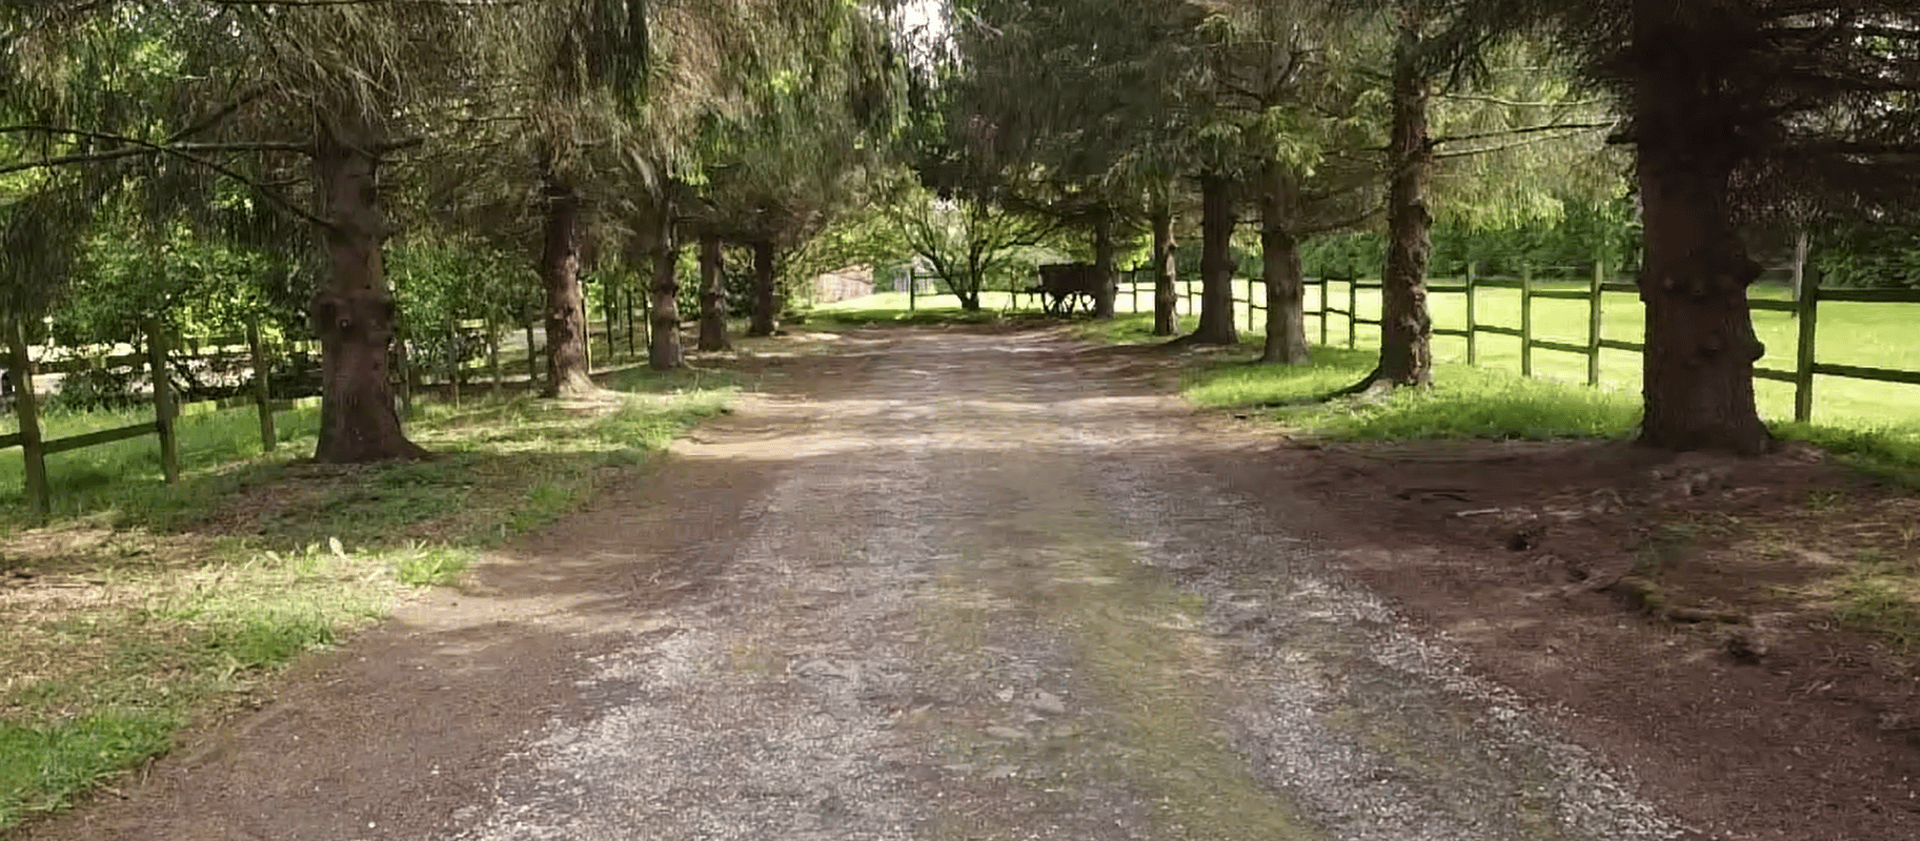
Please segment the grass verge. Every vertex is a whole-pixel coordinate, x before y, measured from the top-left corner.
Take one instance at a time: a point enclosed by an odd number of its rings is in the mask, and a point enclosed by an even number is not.
[[[1639,419],[1639,395],[1617,388],[1593,389],[1559,380],[1522,378],[1510,372],[1449,364],[1436,365],[1436,387],[1429,391],[1404,391],[1380,397],[1324,400],[1324,396],[1361,380],[1376,363],[1376,350],[1315,347],[1310,366],[1255,365],[1244,361],[1258,352],[1257,337],[1237,348],[1195,354],[1182,361],[1182,391],[1192,405],[1272,420],[1306,437],[1345,441],[1448,439],[1619,439],[1631,435]],[[1840,625],[1875,636],[1908,653],[1920,645],[1920,522],[1912,518],[1912,497],[1896,493],[1877,500],[1850,500],[1839,490],[1815,489],[1800,510],[1779,514],[1784,527],[1767,540],[1806,555],[1830,555],[1843,561],[1811,572],[1811,588],[1795,594],[1799,604],[1828,612]],[[1920,488],[1920,425],[1862,424],[1857,425],[1774,423],[1776,437],[1815,444],[1844,464],[1906,488]],[[1138,344],[1165,340],[1151,335],[1148,316],[1124,316],[1111,322],[1079,324],[1074,333],[1087,340]],[[1698,554],[1689,541],[1703,528],[1694,521],[1661,522],[1650,567],[1636,572],[1658,580],[1660,559]],[[1712,542],[1737,544],[1748,557],[1769,554],[1759,537],[1719,535]]]
[[[1259,345],[1248,340],[1230,360],[1221,354],[1199,357],[1183,371],[1183,393],[1196,406],[1259,413],[1302,433],[1331,440],[1454,438],[1509,439],[1619,438],[1631,435],[1638,421],[1639,396],[1624,388],[1591,388],[1555,379],[1527,379],[1505,371],[1443,363],[1436,365],[1436,388],[1426,392],[1400,392],[1381,398],[1320,401],[1325,395],[1361,380],[1378,358],[1376,350],[1315,347],[1310,366],[1255,365],[1244,361]],[[1920,487],[1920,423],[1801,424],[1779,421],[1771,425],[1776,437],[1817,445],[1857,468],[1911,487]],[[1151,316],[1135,315],[1075,327],[1075,334],[1087,340],[1136,345],[1164,339],[1151,336]]]
[[[440,455],[428,462],[341,468],[303,463],[294,456],[311,448],[312,417],[285,415],[284,428],[306,432],[274,455],[213,446],[188,462],[197,465],[176,487],[143,480],[141,441],[77,452],[53,470],[61,506],[52,527],[25,531],[16,521],[0,545],[0,831],[38,813],[61,809],[85,792],[170,749],[175,733],[189,722],[252,702],[264,680],[301,653],[326,647],[387,613],[412,588],[451,583],[486,549],[551,521],[584,500],[614,471],[644,462],[680,432],[723,408],[736,382],[725,373],[633,374],[611,377],[624,396],[590,403],[558,404],[528,399],[421,407],[410,434]],[[198,441],[241,440],[252,415],[232,411],[196,419]],[[94,485],[70,477],[119,472],[126,478]]]

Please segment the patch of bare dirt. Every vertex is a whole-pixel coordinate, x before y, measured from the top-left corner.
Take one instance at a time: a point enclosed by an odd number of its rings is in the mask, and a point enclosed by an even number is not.
[[[1806,447],[1752,460],[1664,454],[1616,443],[1475,443],[1331,446],[1314,452],[1281,450],[1274,462],[1250,469],[1296,476],[1333,514],[1331,532],[1356,542],[1347,559],[1356,577],[1469,653],[1484,674],[1565,712],[1563,723],[1591,747],[1638,770],[1650,791],[1726,838],[1910,839],[1920,836],[1920,672],[1912,649],[1861,622],[1841,622],[1835,584],[1866,562],[1920,571],[1920,499],[1831,465]]]

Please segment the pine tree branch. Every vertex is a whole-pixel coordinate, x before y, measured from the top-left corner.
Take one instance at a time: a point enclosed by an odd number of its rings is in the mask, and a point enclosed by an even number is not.
[[[1487,103],[1504,107],[1531,107],[1564,108],[1587,107],[1603,104],[1605,100],[1595,99],[1566,102],[1542,101],[1521,101],[1480,94],[1454,93],[1442,92],[1435,95],[1440,98],[1455,100]]]
[[[1617,121],[1589,123],[1557,123],[1497,131],[1447,137],[1435,138],[1430,141],[1430,146],[1437,147],[1445,144],[1559,130],[1582,131],[1612,128],[1617,125]]]
[[[330,7],[380,5],[413,6],[439,6],[469,8],[505,8],[526,5],[526,0],[204,0],[212,5],[232,7]]]
[[[265,86],[259,86],[247,91],[230,103],[218,109],[201,120],[178,131],[168,137],[166,143],[180,143],[211,128],[267,93],[269,89]]]
[[[204,153],[280,151],[311,154],[311,147],[305,144],[271,141],[220,143],[165,144],[105,133],[38,125],[0,126],[0,134],[17,133],[55,134],[129,144],[127,148],[37,160],[0,168],[0,174],[52,166],[98,162],[142,155],[166,155],[193,164],[247,185],[263,198],[306,221],[328,229],[336,229],[335,223],[298,206],[254,179],[214,160],[200,156]]]
[[[164,144],[144,144],[97,152],[72,154],[38,159],[0,166],[0,175],[36,169],[105,162],[131,157],[173,154],[212,154],[229,152],[284,151],[307,152],[306,147],[292,148],[273,143],[239,142],[232,143]]]
[[[36,124],[13,125],[0,125],[0,134],[48,134],[126,144],[147,153],[160,154],[175,150],[194,153],[235,152],[264,152],[273,151],[310,154],[311,145],[286,141],[247,141],[216,143],[180,143],[168,141],[157,142],[108,133]],[[31,163],[9,167],[6,171],[17,171],[34,167]],[[123,150],[107,150],[96,154],[112,155]],[[83,155],[71,157],[87,158]]]
[[[1566,139],[1577,136],[1583,132],[1576,131],[1563,134],[1547,135],[1534,135],[1509,143],[1489,147],[1438,154],[1434,155],[1435,160],[1444,160],[1498,152],[1548,142]]]

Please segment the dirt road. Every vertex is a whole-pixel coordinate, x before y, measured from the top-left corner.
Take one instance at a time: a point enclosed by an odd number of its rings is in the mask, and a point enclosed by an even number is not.
[[[791,378],[680,446],[660,468],[483,571],[472,588],[412,609],[389,626],[302,670],[275,704],[160,765],[143,785],[37,828],[35,838],[510,839],[1074,839],[1392,839],[1656,839],[1686,834],[1631,794],[1623,779],[1562,740],[1502,691],[1469,677],[1452,656],[1402,628],[1376,600],[1341,581],[1301,516],[1312,504],[1284,485],[1252,497],[1233,491],[1209,467],[1260,458],[1259,444],[1201,431],[1184,408],[1115,351],[1082,352],[1045,334],[930,331],[850,335],[841,352],[791,363]]]

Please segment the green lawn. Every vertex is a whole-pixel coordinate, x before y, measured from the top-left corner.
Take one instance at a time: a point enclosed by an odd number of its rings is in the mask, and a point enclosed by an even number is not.
[[[1602,388],[1586,389],[1586,356],[1535,349],[1535,379],[1522,379],[1518,338],[1480,334],[1475,366],[1467,366],[1464,338],[1435,337],[1438,388],[1428,394],[1397,394],[1385,400],[1319,402],[1320,397],[1359,380],[1372,368],[1379,338],[1376,326],[1356,325],[1354,350],[1347,347],[1348,321],[1337,314],[1327,320],[1329,346],[1318,346],[1320,291],[1316,286],[1307,293],[1308,337],[1316,344],[1314,363],[1305,367],[1259,366],[1214,358],[1187,371],[1185,396],[1202,407],[1255,409],[1311,434],[1346,439],[1461,437],[1513,438],[1614,437],[1630,435],[1638,419],[1640,355],[1610,350],[1602,352]],[[1756,381],[1760,411],[1782,436],[1816,442],[1866,467],[1907,479],[1920,478],[1920,387],[1823,376],[1816,378],[1814,424],[1791,424],[1793,396],[1790,384]],[[1831,363],[1920,370],[1920,328],[1920,305],[1834,303],[1820,307],[1817,359]],[[961,313],[953,296],[921,296],[911,314],[904,293],[885,293],[817,309],[826,319],[850,318],[861,323],[928,323],[983,316]],[[1156,341],[1150,330],[1151,288],[1122,287],[1116,306],[1123,317],[1108,323],[1079,322],[1082,335],[1103,341],[1129,343]],[[1535,299],[1536,338],[1585,344],[1589,312],[1586,301]],[[1756,331],[1769,350],[1762,367],[1793,370],[1798,326],[1787,313],[1754,312]],[[1633,294],[1605,293],[1602,337],[1637,342],[1643,328],[1641,304]],[[1480,325],[1520,327],[1520,292],[1483,288],[1476,292],[1476,320]],[[1243,360],[1255,353],[1264,331],[1246,297],[1260,288],[1244,280],[1236,282],[1236,321],[1245,331]],[[1464,328],[1467,317],[1464,293],[1435,293],[1430,303],[1436,327]],[[1359,290],[1356,303],[1363,318],[1376,317],[1381,305],[1378,290]],[[1014,309],[1006,293],[989,293],[982,302],[994,315]],[[1190,328],[1198,297],[1182,297],[1182,328]],[[1331,291],[1334,306],[1345,309],[1349,290],[1337,283]],[[1541,289],[1586,289],[1586,284],[1542,281]],[[1784,300],[1785,290],[1761,289],[1756,294]]]
[[[1920,304],[1826,303],[1819,310],[1816,359],[1827,363],[1920,370]],[[1818,376],[1814,386],[1814,421],[1851,428],[1920,425],[1920,386]],[[906,293],[883,293],[816,309],[821,314],[857,313],[872,323],[926,322],[958,313],[958,300],[952,296],[920,296],[916,314],[908,315]],[[1535,299],[1535,338],[1581,344],[1587,340],[1588,304],[1584,301]],[[1759,366],[1788,372],[1795,368],[1798,324],[1789,313],[1754,311],[1756,332],[1768,350]],[[1637,342],[1643,338],[1643,309],[1635,294],[1605,292],[1602,337]],[[1476,321],[1483,326],[1520,327],[1520,291],[1482,288],[1476,292]],[[1632,395],[1640,391],[1640,355],[1632,352],[1603,350],[1601,356],[1602,387]],[[1476,367],[1518,373],[1521,369],[1520,341],[1515,337],[1481,334],[1477,339]],[[1535,377],[1585,384],[1586,356],[1538,349],[1534,351]],[[1792,418],[1793,386],[1765,380],[1755,383],[1762,416],[1783,422]],[[1465,294],[1435,293],[1429,302],[1435,327],[1461,329],[1466,326]],[[1248,295],[1263,293],[1257,282],[1236,280],[1236,323],[1249,332],[1264,334],[1263,313],[1250,308]],[[1115,308],[1123,313],[1151,313],[1151,286],[1122,286]],[[1457,337],[1435,337],[1436,362],[1466,364],[1466,340]],[[1317,344],[1320,337],[1320,287],[1307,289],[1308,338]],[[1346,348],[1349,326],[1344,316],[1329,316],[1326,334],[1331,345]],[[1358,290],[1357,307],[1363,318],[1377,318],[1381,307],[1378,290]],[[1372,325],[1355,325],[1355,348],[1377,347],[1378,329]],[[1012,295],[987,292],[981,303],[992,314],[1010,310]],[[1335,283],[1330,291],[1334,307],[1345,310],[1349,296],[1344,284]],[[1196,283],[1193,297],[1184,298],[1181,309],[1187,327],[1198,304]],[[1584,290],[1587,284],[1541,281],[1538,288]],[[1757,290],[1755,296],[1786,300],[1786,290],[1772,287]],[[1458,285],[1462,280],[1435,278],[1433,283]],[[1020,309],[1028,309],[1027,297],[1019,296]]]
[[[0,467],[0,589],[0,831],[32,814],[63,808],[85,791],[171,748],[175,731],[208,711],[237,704],[286,662],[385,615],[410,588],[452,582],[486,549],[553,520],[585,500],[614,471],[643,462],[688,426],[722,409],[735,379],[724,370],[660,375],[634,369],[605,377],[621,395],[588,406],[561,406],[525,397],[418,406],[409,434],[437,455],[419,463],[340,467],[303,464],[314,444],[317,408],[279,414],[283,448],[261,455],[255,415],[246,409],[183,417],[181,424],[182,481],[171,487],[160,482],[156,441],[150,437],[50,457],[55,512],[49,528],[25,530],[17,449]],[[48,416],[46,426],[55,436],[145,420],[145,412]]]

